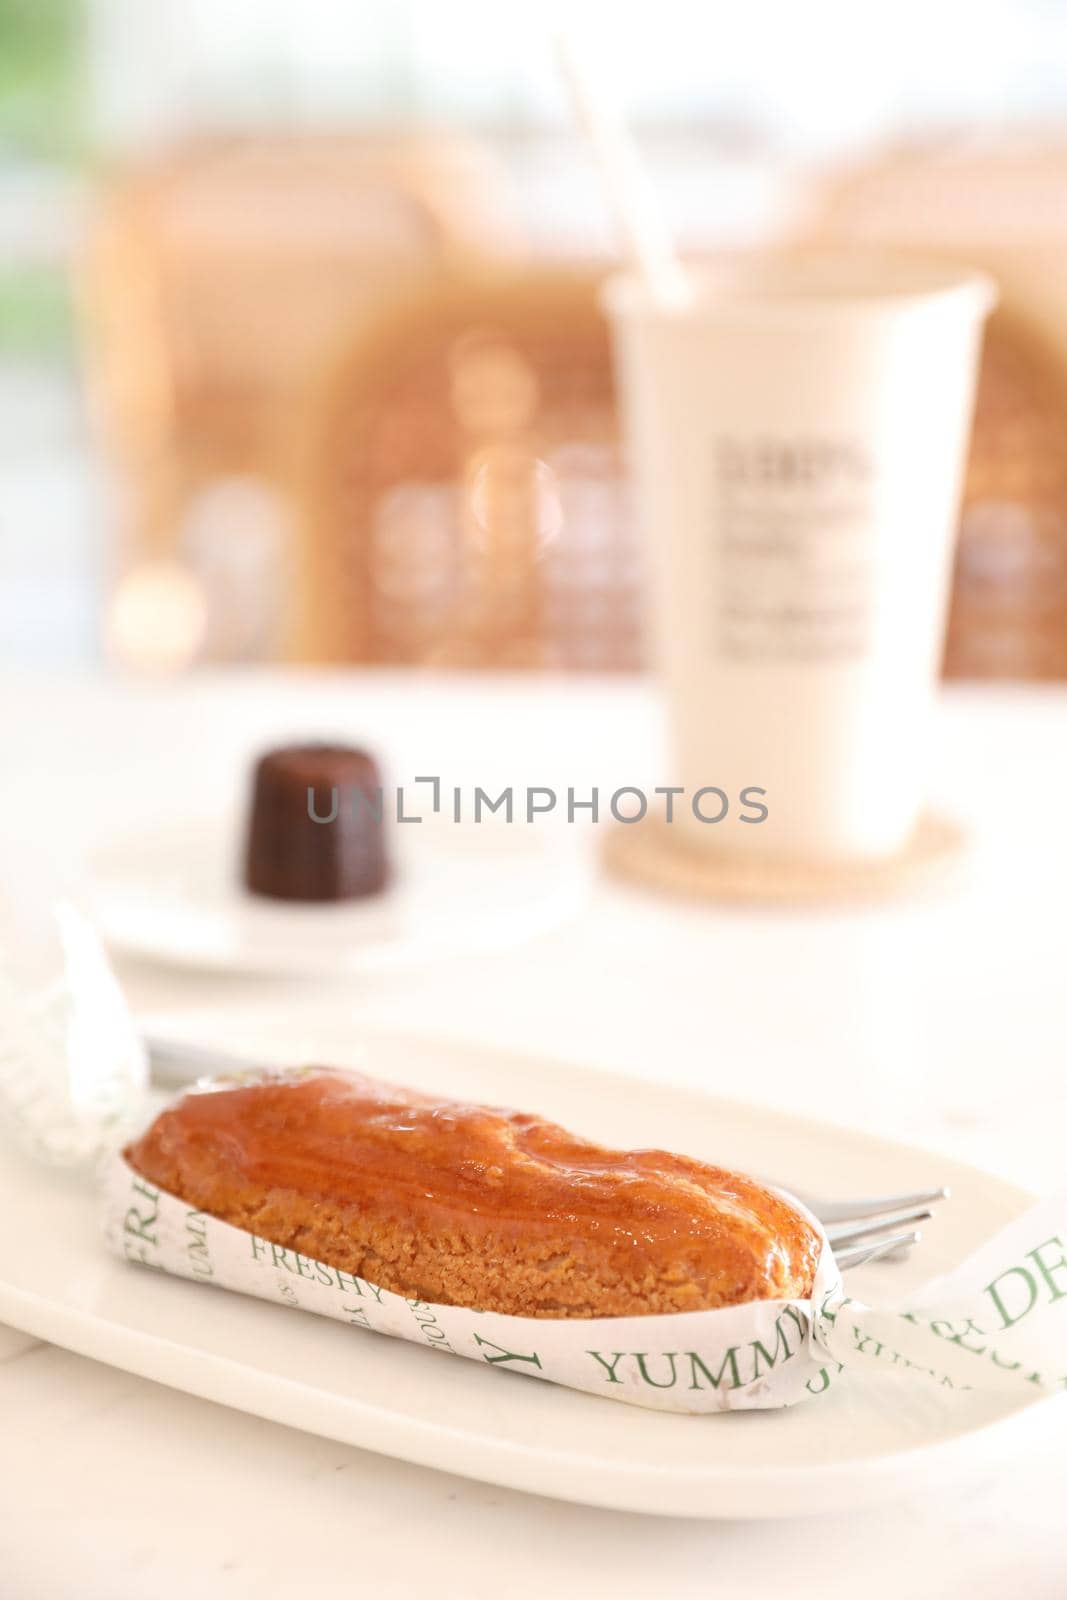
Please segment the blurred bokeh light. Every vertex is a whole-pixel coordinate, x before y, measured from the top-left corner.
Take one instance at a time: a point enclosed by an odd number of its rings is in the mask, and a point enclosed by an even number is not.
[[[536,323],[535,300],[565,271],[597,279],[616,252],[608,210],[554,70],[550,17],[481,0],[304,0],[0,0],[0,662],[150,665],[153,605],[170,665],[286,658],[603,668],[641,665],[641,592],[604,343],[584,310],[570,344]],[[948,658],[952,672],[1031,677],[1067,675],[1067,297],[1060,268],[1067,219],[1067,4],[1038,0],[752,3],[724,15],[696,0],[665,0],[653,13],[579,0],[565,11],[598,53],[636,128],[672,231],[688,252],[807,241],[925,246],[982,261],[1005,282],[1005,310],[991,327],[965,504]]]

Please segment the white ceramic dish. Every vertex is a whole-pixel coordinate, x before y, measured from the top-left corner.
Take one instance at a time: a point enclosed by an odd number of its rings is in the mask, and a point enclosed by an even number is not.
[[[392,829],[395,880],[383,895],[336,905],[290,905],[251,896],[239,884],[241,836],[239,822],[201,821],[115,839],[101,845],[90,862],[88,892],[94,917],[111,947],[168,964],[246,974],[341,976],[401,969],[446,954],[495,948],[524,940],[572,915],[582,901],[586,878],[582,855],[560,830],[490,821],[454,824],[431,817]]]
[[[699,1418],[658,1414],[582,1395],[264,1303],[130,1268],[105,1254],[98,1237],[96,1208],[86,1180],[36,1167],[5,1149],[0,1171],[0,1320],[92,1357],[218,1402],[357,1446],[518,1489],[624,1510],[704,1517],[765,1517],[839,1510],[917,1488],[925,1491],[962,1471],[988,1465],[1025,1437],[1031,1412],[1011,1412],[1001,1398],[958,1396],[893,1381],[841,1383],[825,1397],[784,1412],[738,1413]],[[853,1292],[870,1299],[900,1292],[952,1264],[1031,1201],[1025,1193],[980,1171],[869,1136],[615,1075],[468,1045],[365,1031],[345,1017],[187,1016],[151,1019],[151,1028],[275,1062],[313,1057],[356,1065],[414,1085],[538,1110],[609,1143],[674,1146],[706,1158],[777,1175],[799,1188],[844,1195],[951,1183],[954,1194],[912,1260],[852,1275]]]

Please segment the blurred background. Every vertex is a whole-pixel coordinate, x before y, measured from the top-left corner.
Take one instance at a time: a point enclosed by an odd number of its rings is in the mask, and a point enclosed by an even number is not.
[[[610,353],[595,294],[615,248],[601,189],[558,82],[545,10],[464,0],[0,0],[0,664],[46,668],[110,663],[134,674],[268,660],[639,670],[641,576],[620,455]],[[881,0],[861,7],[838,0],[749,0],[733,9],[663,0],[651,11],[577,1],[567,8],[602,54],[648,157],[672,227],[686,252],[846,241],[929,248],[990,266],[1005,292],[986,341],[945,668],[955,676],[1067,677],[1067,0]]]

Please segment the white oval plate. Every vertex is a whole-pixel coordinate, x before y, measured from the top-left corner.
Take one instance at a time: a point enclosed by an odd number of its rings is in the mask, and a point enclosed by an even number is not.
[[[322,977],[397,970],[447,954],[497,948],[527,939],[571,916],[582,903],[587,876],[581,855],[562,830],[492,821],[454,824],[430,817],[392,829],[395,880],[383,894],[358,901],[324,905],[289,904],[251,895],[240,885],[241,825],[200,820],[183,826],[165,825],[139,836],[118,838],[97,850],[90,862],[88,892],[92,913],[107,942],[115,949],[168,964],[236,973]]]
[[[236,1295],[130,1268],[104,1254],[87,1183],[11,1157],[0,1163],[0,1319],[47,1340],[196,1395],[353,1445],[516,1489],[623,1510],[703,1517],[767,1517],[837,1510],[936,1485],[957,1473],[987,1466],[1024,1438],[1034,1411],[1011,1412],[1002,1397],[954,1395],[920,1384],[841,1380],[826,1396],[787,1411],[722,1414],[703,1418],[659,1414],[584,1395]],[[1031,1202],[1031,1196],[981,1171],[864,1134],[598,1071],[452,1042],[368,1031],[346,1016],[190,1015],[150,1019],[151,1030],[275,1062],[315,1059],[355,1065],[414,1086],[536,1110],[607,1143],[663,1146],[776,1177],[800,1190],[842,1195],[915,1189],[947,1181],[954,1193],[910,1261],[855,1272],[849,1283],[860,1296],[890,1298],[948,1267]]]

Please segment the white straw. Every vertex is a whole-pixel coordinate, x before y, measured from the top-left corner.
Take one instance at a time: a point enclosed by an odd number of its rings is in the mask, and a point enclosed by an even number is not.
[[[569,34],[561,32],[555,37],[560,67],[571,93],[577,114],[594,150],[628,255],[655,303],[665,306],[683,304],[692,296],[690,283],[676,255],[645,166],[621,114],[589,70],[588,63]]]

